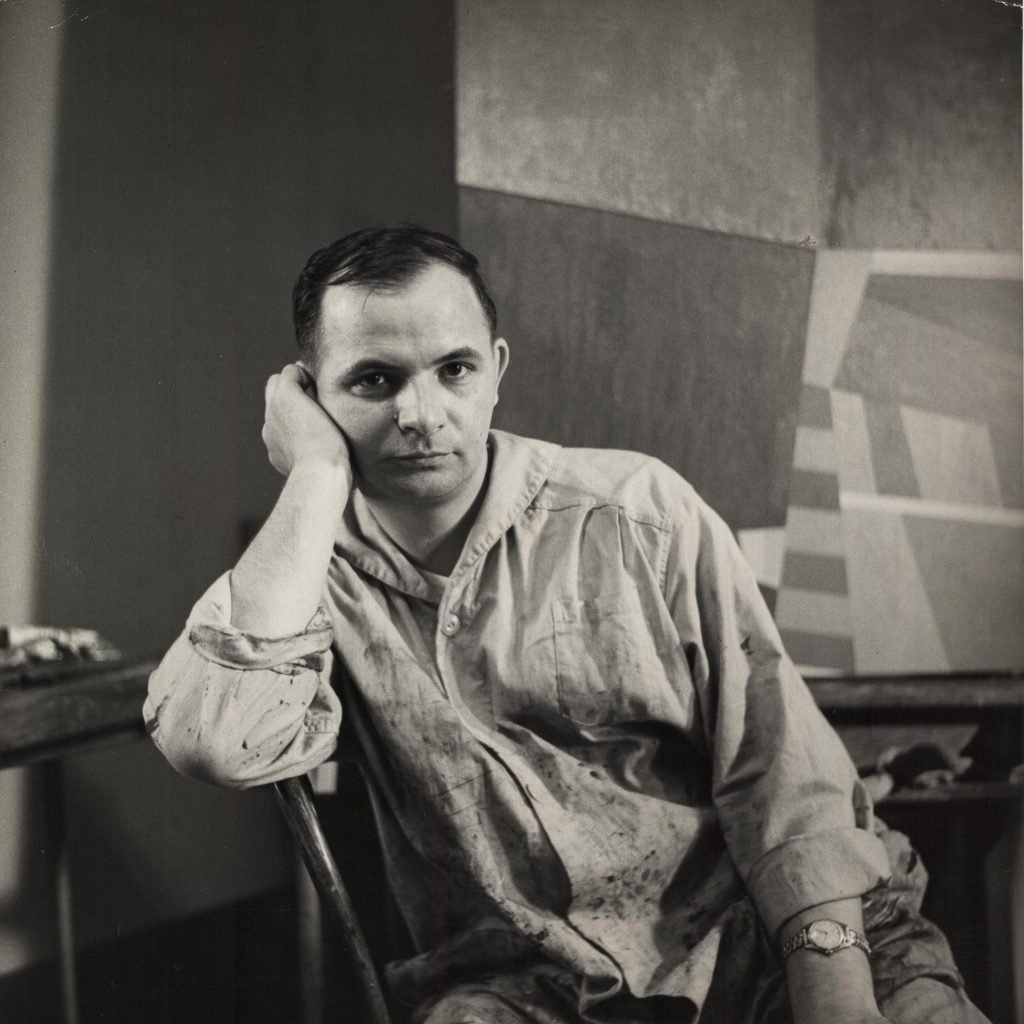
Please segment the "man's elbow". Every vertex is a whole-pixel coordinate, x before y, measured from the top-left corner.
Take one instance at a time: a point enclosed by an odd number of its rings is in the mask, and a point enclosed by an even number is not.
[[[303,720],[276,729],[270,736],[257,729],[257,735],[241,733],[237,729],[204,730],[194,724],[178,723],[176,728],[167,723],[151,728],[152,738],[171,766],[186,777],[221,787],[240,790],[263,785],[306,773],[332,755],[337,745],[337,730],[308,732]]]
[[[192,779],[225,788],[244,789],[260,784],[259,773],[253,771],[253,762],[244,740],[240,742],[235,738],[212,739],[208,736],[199,737],[196,730],[188,728],[177,730],[158,727],[150,735],[169,764],[179,773]]]
[[[149,693],[143,711],[150,735],[171,766],[185,776],[222,787],[242,790],[306,772],[331,754],[336,745],[341,716],[340,702],[317,672],[308,671],[283,677],[273,670],[228,669],[206,660],[190,648],[183,652],[184,664],[172,672],[162,672],[163,666],[151,677]],[[287,697],[280,696],[280,680],[287,679]]]

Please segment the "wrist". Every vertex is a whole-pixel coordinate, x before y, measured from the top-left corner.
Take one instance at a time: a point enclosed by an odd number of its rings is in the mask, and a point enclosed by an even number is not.
[[[781,953],[784,962],[792,955],[802,950],[829,957],[849,948],[858,948],[868,955],[872,952],[870,946],[862,932],[843,922],[830,918],[818,918],[805,924],[783,941]]]
[[[311,508],[319,508],[336,521],[349,499],[353,485],[352,472],[347,459],[339,459],[330,452],[311,452],[301,456],[291,467],[286,478],[283,492],[291,495],[293,499]]]
[[[335,477],[345,482],[351,479],[351,469],[346,452],[326,449],[318,449],[301,454],[292,465],[289,475],[294,473]]]

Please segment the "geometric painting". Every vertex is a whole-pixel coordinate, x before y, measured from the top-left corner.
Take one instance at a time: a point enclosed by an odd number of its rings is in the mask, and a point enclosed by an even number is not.
[[[687,477],[736,532],[794,660],[811,675],[995,668],[1024,665],[1024,473],[1022,462],[1021,256],[1012,249],[1019,224],[1019,100],[1005,83],[1019,81],[1019,56],[987,17],[957,13],[964,5],[806,0],[775,6],[752,27],[749,3],[651,5],[575,0],[559,4],[461,0],[457,5],[456,120],[460,237],[480,255],[513,342],[513,375],[506,379],[496,425],[572,445],[633,448],[659,457]],[[941,31],[920,33],[924,10]]]
[[[828,251],[817,253],[785,531],[780,541],[775,616],[790,655],[809,674],[995,669],[1024,665],[1024,425],[1022,419],[1021,258],[1019,254]]]

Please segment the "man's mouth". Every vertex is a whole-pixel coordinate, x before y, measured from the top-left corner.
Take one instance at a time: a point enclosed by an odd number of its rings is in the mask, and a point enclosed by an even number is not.
[[[409,464],[429,464],[440,461],[452,453],[445,451],[430,451],[428,452],[416,452],[392,456],[393,460]]]

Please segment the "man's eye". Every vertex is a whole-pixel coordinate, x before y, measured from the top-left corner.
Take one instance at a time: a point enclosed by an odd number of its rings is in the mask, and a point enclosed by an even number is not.
[[[450,380],[457,380],[465,378],[471,372],[472,368],[470,365],[460,362],[445,364],[442,370],[443,376]]]
[[[386,375],[380,372],[371,372],[363,375],[354,382],[354,387],[363,390],[380,390],[386,387],[388,382]]]

